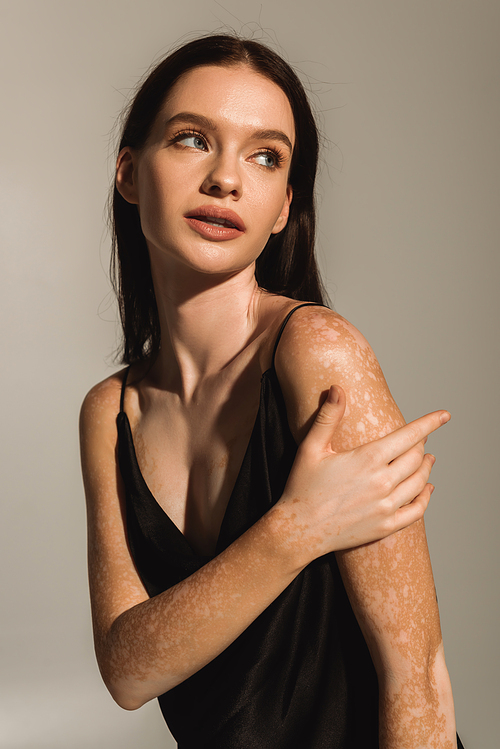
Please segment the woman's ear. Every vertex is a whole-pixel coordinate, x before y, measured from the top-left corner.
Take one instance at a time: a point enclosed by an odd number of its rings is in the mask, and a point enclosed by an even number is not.
[[[288,220],[289,210],[293,195],[293,191],[291,185],[287,184],[287,190],[285,200],[279,216],[272,230],[271,234],[276,234],[280,232],[285,227]]]
[[[136,179],[136,166],[135,155],[130,147],[125,147],[120,152],[117,159],[116,170],[116,187],[121,196],[128,202],[134,204],[139,203]]]

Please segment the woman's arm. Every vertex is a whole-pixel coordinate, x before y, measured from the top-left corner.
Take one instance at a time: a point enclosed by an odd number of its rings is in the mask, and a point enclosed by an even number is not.
[[[279,519],[269,515],[224,552],[185,581],[150,599],[137,573],[127,545],[123,487],[116,459],[117,441],[116,417],[120,395],[120,378],[114,376],[91,390],[82,406],[80,423],[82,467],[87,503],[89,577],[96,656],[104,680],[114,699],[125,709],[136,709],[149,700],[169,690],[204,666],[233,641],[279,594],[299,572],[296,558],[280,545]]]
[[[330,443],[343,414],[346,396],[339,390],[339,399],[328,398],[299,449],[285,492],[275,507],[225,551],[182,582],[150,600],[137,573],[127,545],[122,485],[116,459],[117,438],[116,423],[121,381],[114,376],[92,390],[82,405],[81,420],[82,467],[87,501],[89,573],[96,654],[103,678],[115,700],[126,709],[134,709],[182,682],[217,656],[272,602],[311,560],[325,553],[382,538],[422,517],[431,494],[427,482],[433,462],[413,447],[448,416],[438,411],[383,439],[375,451],[370,445],[339,456],[332,453]]]
[[[381,541],[337,553],[337,558],[350,600],[370,650],[377,671],[380,689],[380,749],[451,749],[456,746],[454,712],[450,683],[444,659],[437,604],[423,521],[420,521]],[[318,407],[319,395],[332,380],[343,388],[347,398],[346,412],[332,442],[332,449],[342,452],[379,438],[403,425],[404,421],[389,391],[377,361],[369,345],[356,329],[331,311],[308,308],[293,316],[286,329],[277,354],[277,371],[285,396],[291,429],[298,442],[302,439]]]

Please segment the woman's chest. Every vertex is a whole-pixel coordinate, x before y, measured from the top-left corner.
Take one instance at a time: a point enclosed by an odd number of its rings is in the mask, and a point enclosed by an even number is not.
[[[136,455],[142,476],[156,501],[184,535],[194,550],[210,556],[214,551],[222,521],[249,442],[259,406],[259,388],[249,387],[246,397],[217,397],[202,399],[189,409],[183,408],[173,399],[166,398],[163,403],[145,413],[133,426],[133,437]]]

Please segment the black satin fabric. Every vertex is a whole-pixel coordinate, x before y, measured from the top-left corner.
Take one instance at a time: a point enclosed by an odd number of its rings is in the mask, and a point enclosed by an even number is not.
[[[311,563],[265,611],[216,659],[158,700],[168,726],[181,749],[373,749],[378,747],[378,688],[375,670],[343,585],[333,553]],[[246,453],[224,517],[215,553],[220,553],[264,514],[281,497],[297,448],[288,425],[286,408],[274,366],[262,375],[259,410]],[[126,490],[126,512],[129,543],[136,567],[150,596],[155,596],[189,576],[210,560],[193,552],[187,540],[154,499],[142,476],[137,461],[128,419],[122,408],[117,418],[119,441],[119,464]]]

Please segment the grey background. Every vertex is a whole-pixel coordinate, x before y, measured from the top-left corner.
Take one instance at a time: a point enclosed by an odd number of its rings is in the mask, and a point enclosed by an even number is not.
[[[109,245],[102,213],[112,167],[110,131],[130,91],[152,61],[183,35],[228,25],[247,34],[265,28],[264,39],[276,40],[309,83],[326,138],[319,192],[321,207],[319,253],[336,309],[363,330],[377,352],[393,392],[408,420],[435,408],[450,408],[454,418],[430,443],[438,459],[433,475],[438,488],[426,517],[460,732],[468,749],[490,749],[498,744],[499,667],[498,436],[499,375],[498,334],[500,119],[500,6],[497,0],[350,0],[190,2],[88,0],[73,2],[0,2],[1,152],[0,196],[2,355],[2,512],[1,535],[0,746],[11,749],[173,748],[155,703],[131,714],[116,707],[100,682],[92,650],[86,577],[85,516],[77,443],[77,414],[85,391],[112,371],[111,353],[116,341],[115,312],[106,275]]]

